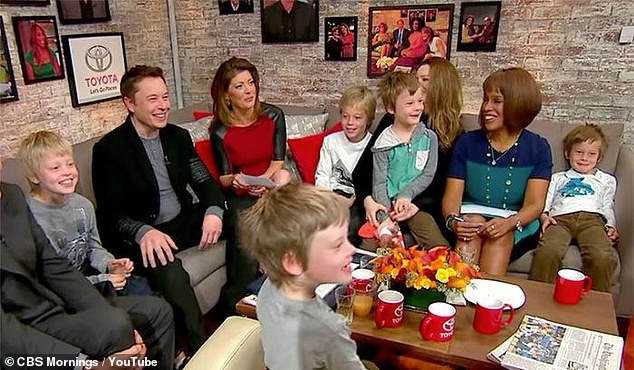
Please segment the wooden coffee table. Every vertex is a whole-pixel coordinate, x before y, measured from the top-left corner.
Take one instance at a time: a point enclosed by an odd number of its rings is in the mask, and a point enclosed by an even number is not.
[[[552,299],[553,285],[539,282],[507,277],[498,277],[494,279],[519,285],[524,291],[527,298],[524,306],[516,310],[515,317],[509,326],[501,328],[499,333],[492,335],[480,334],[473,329],[472,325],[475,309],[473,305],[457,306],[457,312],[454,337],[450,342],[440,343],[423,340],[419,332],[419,326],[424,314],[407,310],[405,311],[403,324],[397,329],[377,329],[372,317],[355,317],[352,324],[352,337],[358,343],[391,350],[398,353],[462,367],[478,369],[499,369],[500,367],[486,358],[487,353],[497,346],[516,331],[524,315],[528,314],[564,324],[617,335],[618,331],[613,302],[611,294],[592,291],[582,298],[581,302],[572,306],[559,304]],[[251,317],[256,317],[255,308],[240,302],[236,306],[237,313]]]

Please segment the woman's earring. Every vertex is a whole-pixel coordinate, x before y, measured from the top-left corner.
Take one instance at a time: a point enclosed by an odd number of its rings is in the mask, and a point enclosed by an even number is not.
[[[229,110],[232,110],[232,106],[231,101],[232,100],[228,99],[226,100],[226,104]]]

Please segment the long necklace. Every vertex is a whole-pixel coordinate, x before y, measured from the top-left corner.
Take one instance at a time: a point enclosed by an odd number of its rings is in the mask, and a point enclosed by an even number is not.
[[[491,165],[494,166],[508,153],[510,152],[513,147],[517,147],[518,145],[518,141],[520,134],[516,135],[515,139],[513,143],[510,147],[505,150],[496,158],[494,149],[490,139],[488,135],[487,136],[487,140],[489,145],[489,150],[486,154],[486,155],[490,160]]]
[[[491,166],[495,166],[506,154],[512,151],[513,153],[508,168],[508,172],[504,184],[504,190],[502,200],[502,209],[507,209],[512,182],[513,175],[513,171],[516,161],[516,157],[518,149],[519,143],[518,143],[521,132],[516,137],[513,144],[496,158],[494,149],[489,138],[487,137],[489,144],[488,152],[486,153],[486,157],[490,159]],[[485,199],[487,204],[491,204],[491,182],[492,178],[491,173],[491,167],[487,166],[487,172],[485,176]]]

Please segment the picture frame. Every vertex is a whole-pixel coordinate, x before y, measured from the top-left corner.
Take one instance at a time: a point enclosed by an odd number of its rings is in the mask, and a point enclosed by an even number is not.
[[[9,52],[5,29],[2,16],[0,16],[0,104],[19,100],[17,89]]]
[[[357,61],[358,31],[358,17],[354,16],[343,17],[326,17],[324,21],[324,39],[325,61]]]
[[[262,43],[294,43],[319,42],[319,0],[290,0],[292,3],[291,11],[294,15],[290,17],[281,0],[261,0],[261,23]]]
[[[50,0],[0,0],[0,4],[5,4],[15,6],[45,6],[50,5]]]
[[[54,16],[21,16],[12,18],[20,63],[25,84],[30,84],[60,79],[65,78],[59,38],[59,34],[56,20]]]
[[[392,70],[410,71],[425,59],[435,56],[449,59],[453,25],[454,4],[422,4],[418,5],[378,7],[370,7],[369,14],[368,49],[367,74],[369,78],[377,78]]]
[[[493,52],[496,50],[501,10],[501,1],[490,1],[488,2],[467,2],[461,4],[459,35],[457,43],[457,51],[478,52]]]
[[[62,40],[64,47],[64,56],[67,62],[67,68],[69,85],[73,107],[76,107],[119,98],[121,96],[119,87],[121,79],[127,68],[123,33],[118,32],[114,33],[101,33],[85,34],[63,35]]]
[[[218,0],[219,12],[220,15],[226,15],[241,14],[254,13],[254,0]]]
[[[108,0],[56,0],[59,19],[61,24],[83,24],[90,23],[107,22],[111,20],[111,17]]]

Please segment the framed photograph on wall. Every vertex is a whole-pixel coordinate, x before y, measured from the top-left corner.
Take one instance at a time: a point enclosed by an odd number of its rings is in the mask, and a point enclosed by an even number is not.
[[[0,4],[6,4],[16,6],[46,6],[50,4],[50,0],[0,0]]]
[[[58,0],[56,1],[60,23],[63,24],[78,24],[87,23],[106,22],[111,20],[108,0]]]
[[[25,84],[29,84],[59,79],[64,79],[63,65],[56,21],[54,16],[37,16],[29,17],[25,16],[23,17],[12,17],[18,50],[19,57]]]
[[[286,43],[309,42],[318,42],[319,38],[319,17],[318,13],[319,7],[318,0],[261,0],[261,17],[262,43]]]
[[[325,61],[357,61],[357,51],[358,17],[349,16],[351,17],[325,17],[325,23],[324,40],[326,40],[325,45]]]
[[[4,28],[3,19],[0,15],[0,103],[2,103],[19,100],[14,75],[7,43],[6,34]]]
[[[62,40],[64,47],[64,56],[67,62],[67,68],[72,104],[75,107],[118,98],[121,96],[119,87],[121,79],[127,68],[125,52],[123,33],[96,33],[90,34],[63,35]]]
[[[425,59],[435,56],[449,59],[452,32],[454,4],[426,4],[419,5],[388,7],[370,7],[369,21],[368,56],[367,75],[371,78],[376,78],[392,70],[410,71]]]
[[[240,14],[249,13],[254,13],[254,9],[253,0],[218,0],[219,10],[219,14],[222,15]]]
[[[457,45],[457,51],[479,51],[492,52],[496,50],[498,31],[501,9],[501,1],[492,1],[490,2],[472,2],[462,3],[461,7],[459,35]]]

